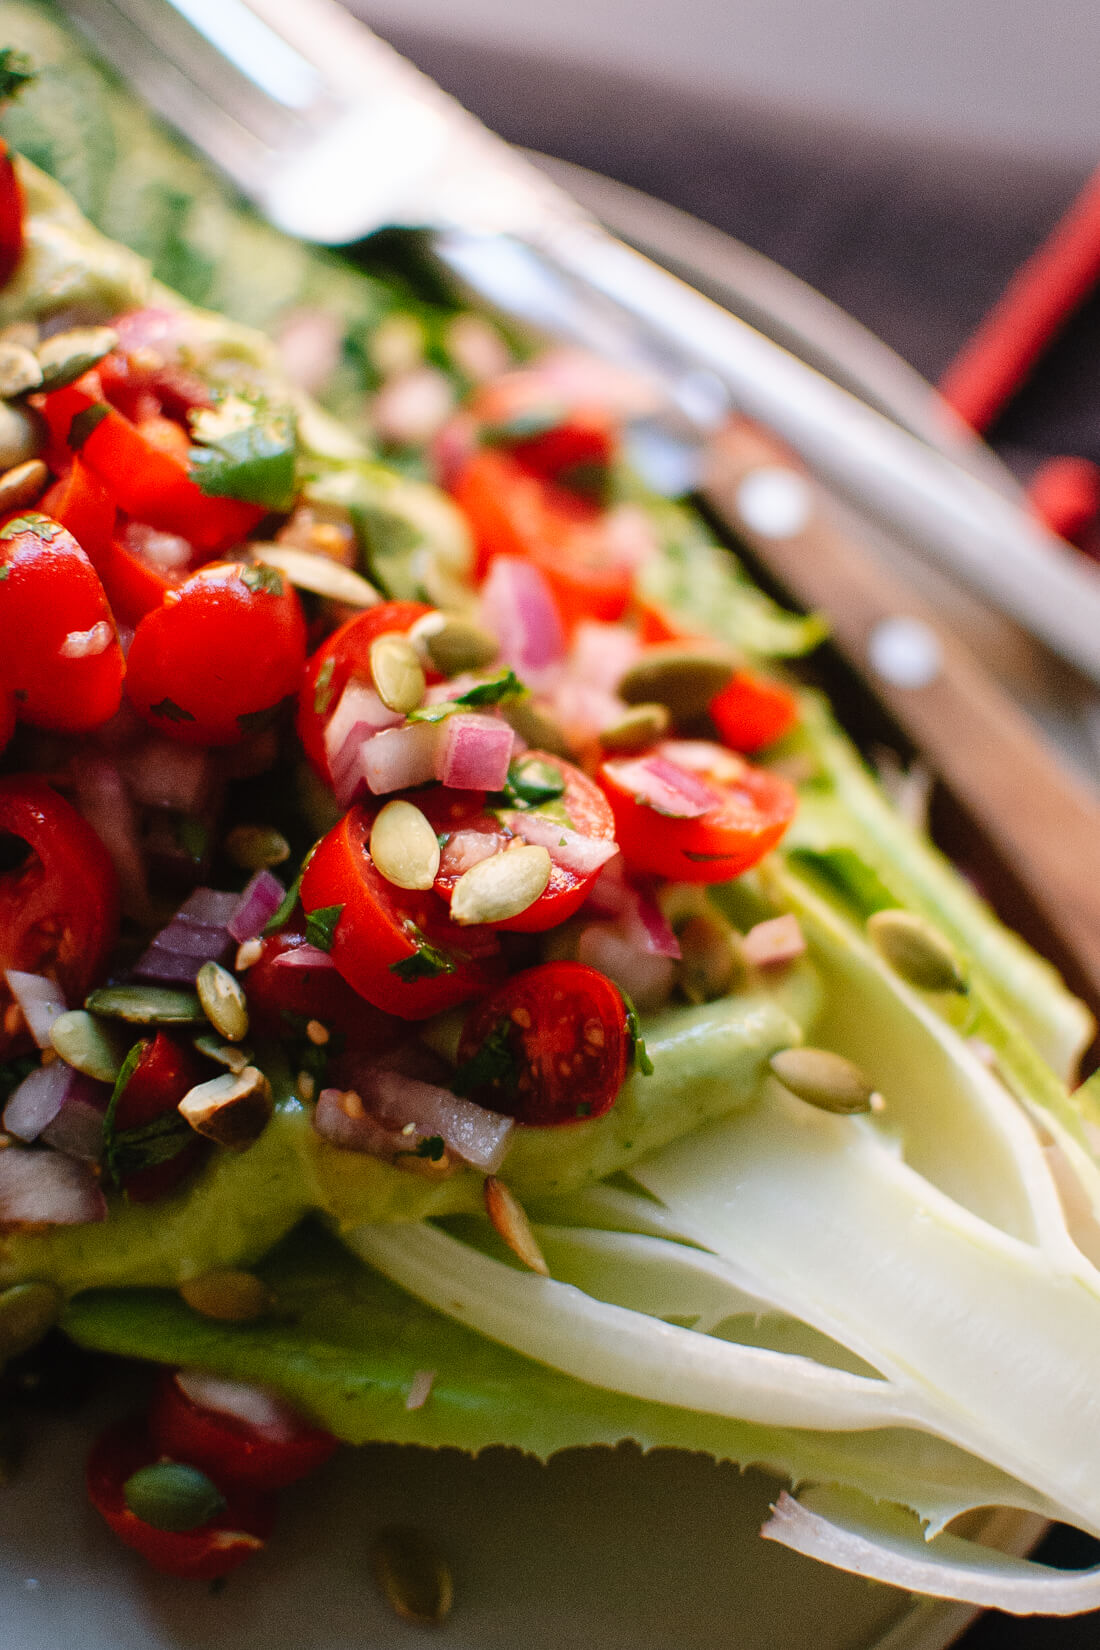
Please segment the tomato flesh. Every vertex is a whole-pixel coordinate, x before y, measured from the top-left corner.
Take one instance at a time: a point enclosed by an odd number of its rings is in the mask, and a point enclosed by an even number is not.
[[[741,669],[711,703],[707,710],[723,742],[732,749],[750,755],[776,742],[796,726],[800,714],[797,697],[780,682],[746,669]]]
[[[24,200],[11,155],[6,144],[0,143],[0,286],[9,280],[20,260],[24,245]]]
[[[562,961],[543,964],[519,973],[473,1008],[464,1026],[459,1049],[460,1066],[476,1057],[490,1039],[499,1053],[499,1075],[471,1090],[471,1098],[490,1109],[515,1117],[522,1124],[542,1126],[572,1123],[598,1117],[610,1109],[626,1077],[631,1057],[632,1041],[625,1001],[616,986],[597,970],[580,963]]]
[[[261,1038],[284,1039],[301,1025],[313,1019],[333,1033],[345,1038],[351,1046],[380,1054],[408,1035],[406,1024],[376,1009],[354,990],[336,968],[279,965],[278,959],[308,943],[300,913],[290,926],[263,939],[260,958],[247,971],[246,984],[252,1033]]]
[[[145,1043],[143,1052],[119,1097],[114,1118],[115,1134],[143,1127],[174,1111],[190,1089],[211,1075],[192,1048],[161,1031]],[[126,1175],[122,1183],[129,1201],[146,1203],[156,1201],[180,1184],[208,1154],[209,1143],[197,1134],[176,1155],[165,1161]]]
[[[276,570],[225,562],[204,567],[177,589],[168,591],[160,607],[146,615],[138,625],[128,657],[127,694],[138,713],[161,734],[184,743],[212,746],[236,744],[275,716],[282,702],[297,692],[305,657],[305,625],[298,597],[289,582]]]
[[[703,741],[665,741],[643,757],[604,761],[597,776],[614,814],[617,839],[628,868],[677,881],[706,883],[726,881],[752,867],[781,839],[797,809],[797,793],[783,777],[752,766],[723,748]],[[652,799],[651,775],[659,780],[661,765],[682,776],[689,816],[676,817]]]
[[[348,682],[354,678],[370,683],[369,657],[371,644],[377,636],[390,632],[405,634],[418,619],[433,611],[428,605],[412,602],[385,602],[350,619],[333,632],[308,660],[300,691],[297,724],[298,733],[310,764],[327,785],[332,785],[333,778],[326,755],[324,737],[328,719],[337,706]]]
[[[227,1574],[264,1546],[275,1524],[275,1499],[269,1494],[235,1484],[219,1473],[208,1473],[225,1499],[225,1508],[206,1524],[187,1532],[170,1532],[156,1528],[136,1516],[125,1504],[125,1484],[135,1472],[158,1461],[161,1455],[141,1426],[125,1422],[108,1429],[93,1447],[87,1465],[86,1484],[90,1502],[115,1534],[161,1573],[186,1579],[211,1580]]]
[[[325,1462],[338,1447],[336,1438],[286,1410],[284,1419],[276,1429],[255,1427],[239,1416],[201,1406],[182,1390],[174,1374],[166,1374],[158,1385],[149,1418],[150,1435],[158,1450],[168,1457],[200,1468],[214,1479],[220,1478],[258,1490],[277,1490],[302,1479]]]
[[[119,708],[125,666],[103,585],[91,563],[72,535],[60,524],[37,512],[14,517],[0,531],[0,634],[4,635],[0,672],[15,693],[19,718],[37,727],[66,732],[84,732],[111,719]]]
[[[0,968],[55,976],[70,1004],[77,1005],[104,968],[118,931],[118,893],[115,869],[99,837],[71,806],[38,778],[22,776],[0,780],[0,834],[26,843],[32,853],[19,867],[0,874]],[[22,1022],[5,987],[3,993],[4,1013],[0,1023],[0,1058],[24,1041]]]
[[[330,955],[336,967],[357,993],[387,1013],[405,1019],[422,1019],[488,991],[500,977],[503,966],[496,934],[484,926],[461,927],[451,922],[445,905],[433,891],[421,893],[399,889],[380,875],[368,853],[372,813],[355,806],[316,846],[303,876],[300,899],[305,912],[336,911]]]

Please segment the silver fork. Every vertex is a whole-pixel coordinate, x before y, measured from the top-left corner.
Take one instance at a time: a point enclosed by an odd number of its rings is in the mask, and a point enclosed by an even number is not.
[[[63,8],[142,96],[226,172],[272,222],[296,236],[331,245],[347,245],[388,224],[431,228],[437,255],[473,289],[506,311],[650,374],[684,423],[698,434],[716,428],[735,410],[770,427],[786,440],[825,484],[957,575],[1100,683],[1100,573],[1029,517],[1020,504],[875,410],[604,231],[564,193],[332,0],[62,0]]]

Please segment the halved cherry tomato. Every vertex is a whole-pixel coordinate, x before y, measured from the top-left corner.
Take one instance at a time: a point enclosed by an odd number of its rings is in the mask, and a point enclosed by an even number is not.
[[[149,1416],[150,1435],[157,1449],[170,1458],[196,1466],[216,1480],[220,1478],[258,1490],[277,1490],[305,1477],[329,1459],[339,1445],[332,1435],[311,1425],[288,1406],[280,1403],[268,1425],[256,1425],[239,1414],[199,1404],[182,1389],[175,1373],[165,1373],[158,1385]]]
[[[16,706],[14,694],[11,689],[0,683],[0,754],[5,749],[10,740],[15,728],[16,718]]]
[[[13,273],[22,255],[24,243],[24,200],[11,155],[6,144],[0,141],[0,285],[5,284]]]
[[[210,1074],[193,1049],[162,1031],[146,1041],[143,1052],[118,1098],[114,1118],[115,1135],[141,1128],[175,1111],[187,1092]],[[129,1201],[145,1203],[156,1201],[180,1184],[198,1165],[209,1149],[208,1142],[196,1135],[173,1157],[126,1175],[122,1181]]]
[[[259,564],[224,563],[205,566],[178,588],[167,592],[161,605],[138,624],[128,658],[127,694],[140,715],[162,734],[188,744],[234,745],[273,717],[284,700],[297,693],[305,660],[305,624],[297,595],[283,574]]]
[[[708,712],[724,744],[739,752],[752,754],[776,742],[796,725],[799,717],[798,699],[784,684],[747,669],[739,669],[727,686],[709,703]]]
[[[633,1042],[626,1003],[616,986],[596,969],[576,962],[560,961],[543,964],[519,973],[473,1008],[464,1025],[459,1050],[460,1070],[491,1042],[492,1056],[485,1064],[495,1075],[471,1090],[471,1098],[488,1108],[515,1117],[519,1123],[541,1126],[569,1123],[598,1117],[610,1109],[627,1075]]]
[[[103,577],[99,562],[100,554],[109,548],[114,537],[117,509],[103,482],[76,456],[64,476],[50,487],[41,502],[41,512],[57,521],[69,531]]]
[[[300,900],[307,915],[326,911],[332,930],[331,956],[338,970],[354,989],[376,1007],[404,1019],[422,1019],[488,991],[500,977],[503,967],[497,934],[484,926],[461,927],[451,922],[445,905],[433,891],[419,893],[400,889],[379,874],[368,853],[372,813],[356,806],[317,845],[304,872]]]
[[[797,793],[783,777],[752,766],[723,747],[703,741],[665,741],[643,756],[608,760],[601,765],[597,776],[614,812],[617,838],[628,868],[678,881],[709,883],[729,880],[757,863],[781,838],[797,810]]]
[[[3,638],[0,672],[14,691],[19,718],[36,726],[67,732],[87,731],[111,719],[119,708],[125,666],[103,585],[85,553],[66,529],[41,513],[30,512],[11,519],[0,529],[0,634]]]
[[[276,1510],[273,1495],[233,1484],[216,1473],[208,1474],[225,1499],[225,1507],[212,1520],[191,1531],[177,1532],[163,1531],[137,1517],[126,1505],[125,1486],[134,1473],[162,1458],[142,1427],[135,1423],[122,1423],[107,1430],[96,1442],[88,1461],[86,1482],[90,1502],[119,1538],[161,1572],[186,1579],[211,1580],[229,1573],[263,1547],[273,1528]]]
[[[507,373],[478,389],[468,409],[480,426],[483,440],[508,449],[529,472],[568,486],[591,477],[585,473],[605,471],[615,455],[618,443],[614,421],[605,406],[565,399],[543,372],[519,370]]]
[[[409,1035],[407,1025],[364,1001],[335,967],[311,968],[278,963],[279,958],[307,943],[301,911],[288,927],[263,939],[260,958],[248,969],[246,983],[252,1033],[258,1037],[285,1040],[303,1022],[314,1020],[333,1033],[343,1036],[350,1045],[382,1053]]]
[[[38,778],[20,776],[0,780],[0,838],[26,844],[31,853],[16,868],[0,872],[0,974],[7,969],[54,976],[71,1004],[78,1005],[107,962],[116,937],[118,918],[118,893],[115,869],[99,837],[71,806]],[[22,1022],[5,987],[1,999],[6,1008],[0,1023],[0,1059],[22,1042]]]
[[[517,837],[523,838],[522,815],[564,827],[590,841],[602,843],[614,841],[614,817],[601,790],[574,765],[550,753],[528,751],[512,766],[522,785],[523,776],[560,776],[562,792],[551,800],[487,812],[483,793],[453,791],[443,787],[418,795],[417,802],[442,839],[445,835],[435,889],[449,904],[457,879],[492,845],[501,850]],[[491,926],[508,931],[530,933],[546,931],[571,917],[584,901],[601,867],[585,872],[557,863],[554,850],[561,833],[547,842],[552,862],[551,877],[543,894],[525,912]]]
[[[162,353],[177,348],[173,334],[180,320],[164,311],[131,312],[112,323],[123,345],[100,362],[96,369],[106,400],[137,424],[164,413],[185,436],[183,422],[190,412],[213,406],[212,394],[200,377]]]
[[[633,584],[633,569],[615,552],[608,533],[605,513],[600,507],[526,470],[515,456],[500,450],[481,450],[466,461],[451,483],[451,492],[475,531],[480,577],[494,555],[503,554],[524,557],[537,566],[551,588],[568,631],[585,617],[616,622],[628,608]]]
[[[299,698],[297,728],[307,759],[325,783],[331,785],[332,779],[325,752],[324,735],[328,719],[337,706],[348,682],[355,677],[370,682],[369,662],[370,646],[377,636],[389,632],[406,633],[417,620],[433,610],[427,605],[411,602],[385,602],[355,616],[336,629],[308,660]]]
[[[119,509],[136,520],[165,531],[183,535],[210,555],[239,544],[266,513],[262,508],[236,499],[211,496],[203,492],[179,457],[146,440],[139,428],[105,399],[101,380],[95,369],[64,388],[31,399],[44,415],[52,438],[55,467],[63,469],[67,458],[77,451],[85,464],[103,481]]]

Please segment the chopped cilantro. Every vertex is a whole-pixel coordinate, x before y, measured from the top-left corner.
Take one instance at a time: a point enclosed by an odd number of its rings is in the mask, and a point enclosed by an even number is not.
[[[25,532],[32,532],[44,540],[51,541],[63,533],[64,529],[58,522],[38,512],[30,511],[13,518],[0,529],[0,539],[8,540]]]
[[[263,397],[228,396],[213,410],[205,409],[192,417],[192,430],[196,443],[190,455],[196,481],[203,492],[213,496],[231,497],[274,511],[287,511],[295,500],[297,436],[296,420],[290,406],[271,406]]]
[[[280,570],[261,563],[257,563],[242,568],[240,575],[242,581],[251,591],[268,593],[281,597],[285,592],[285,581]]]
[[[510,668],[504,668],[485,680],[478,682],[454,698],[418,708],[409,713],[408,721],[437,722],[457,712],[490,706],[528,697],[528,690]]]
[[[516,805],[525,808],[533,808],[562,796],[565,789],[565,778],[558,767],[538,757],[527,757],[515,761],[510,765],[504,794]]]
[[[236,719],[242,731],[247,734],[262,732],[276,721],[285,708],[295,696],[291,695],[284,698],[271,705],[250,712],[238,713]]]
[[[308,943],[327,952],[331,951],[335,932],[345,907],[343,903],[314,909],[306,915],[306,938]]]
[[[709,853],[695,852],[685,849],[683,851],[686,858],[693,862],[702,863],[720,862],[730,858],[729,853]],[[656,810],[662,812],[664,810]]]
[[[9,566],[0,567],[0,581],[6,580],[9,576],[11,570]]]
[[[322,662],[315,681],[313,704],[314,712],[321,717],[327,715],[332,701],[335,660],[331,657]]]
[[[626,1029],[629,1043],[628,1058],[634,1070],[644,1076],[652,1075],[655,1068],[646,1048],[645,1042],[641,1034],[637,1012],[629,995],[619,987],[626,1011]]]
[[[193,1131],[175,1109],[145,1125],[129,1130],[117,1131],[115,1125],[118,1107],[131,1078],[150,1044],[143,1038],[131,1047],[118,1074],[104,1118],[104,1159],[108,1174],[118,1188],[127,1176],[169,1160],[177,1155],[194,1137]]]
[[[36,72],[33,68],[30,57],[16,48],[8,46],[0,49],[0,102],[6,102],[18,94],[25,86],[36,78]]]
[[[68,446],[74,451],[79,450],[98,426],[108,415],[110,409],[106,403],[96,403],[76,413],[70,424],[67,441]]]
[[[511,1092],[515,1087],[519,1072],[518,1062],[512,1047],[511,1022],[504,1016],[491,1030],[471,1057],[456,1068],[451,1077],[450,1088],[457,1096],[468,1096],[488,1087]]]
[[[410,1150],[397,1152],[396,1157],[411,1156],[420,1159],[426,1159],[436,1163],[443,1158],[447,1144],[441,1135],[433,1135],[419,1140],[415,1148]]]
[[[150,707],[151,713],[173,722],[192,722],[196,719],[193,714],[177,704],[170,697],[165,697],[162,701]]]
[[[443,951],[429,942],[415,924],[409,924],[405,931],[416,947],[412,954],[390,965],[390,971],[405,983],[409,983],[455,971],[455,961]]]
[[[209,834],[206,825],[200,820],[187,816],[180,819],[176,829],[177,842],[190,858],[197,863],[202,861],[207,851]]]

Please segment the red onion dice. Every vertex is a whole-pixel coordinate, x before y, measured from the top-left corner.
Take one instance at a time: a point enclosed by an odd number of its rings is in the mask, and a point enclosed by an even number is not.
[[[79,1074],[61,1060],[55,1060],[49,1064],[34,1068],[10,1094],[4,1109],[2,1121],[4,1130],[25,1143],[33,1142],[58,1114],[76,1083]]]
[[[616,842],[586,836],[546,815],[533,811],[514,810],[501,815],[502,823],[527,843],[546,847],[554,863],[579,875],[588,875],[598,870],[620,852]]]
[[[259,936],[284,899],[286,891],[283,885],[266,867],[257,872],[250,880],[241,894],[239,902],[227,926],[230,938],[239,943]]]
[[[716,791],[697,775],[659,755],[617,760],[606,763],[606,769],[616,785],[633,794],[636,799],[665,815],[677,818],[697,818],[713,810],[722,800]]]
[[[538,685],[540,676],[564,657],[563,631],[555,599],[543,575],[529,562],[512,556],[496,556],[481,590],[481,615],[483,623],[500,641],[500,660],[511,667],[526,681]]]
[[[280,952],[271,961],[272,967],[293,968],[333,968],[335,965],[329,953],[310,944],[303,944],[297,947]]]
[[[45,976],[13,970],[5,970],[5,980],[22,1013],[29,1029],[38,1047],[44,1049],[50,1046],[50,1028],[57,1017],[66,1011],[67,1005],[59,986]]]
[[[446,786],[457,789],[499,791],[504,787],[513,750],[513,733],[508,724],[489,715],[456,713],[444,722],[435,754],[435,776]]]
[[[105,1220],[107,1213],[107,1203],[89,1165],[53,1151],[24,1146],[10,1146],[0,1150],[0,1230],[86,1224]]]
[[[359,762],[362,777],[373,794],[380,795],[427,783],[435,777],[436,750],[441,734],[441,724],[420,722],[381,732],[368,739],[361,748]]]

